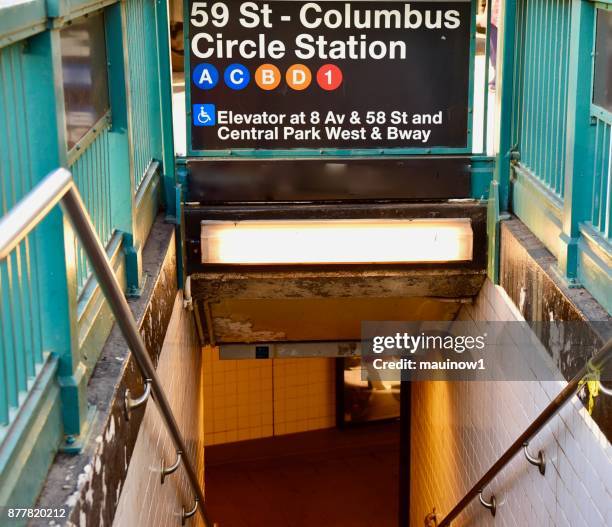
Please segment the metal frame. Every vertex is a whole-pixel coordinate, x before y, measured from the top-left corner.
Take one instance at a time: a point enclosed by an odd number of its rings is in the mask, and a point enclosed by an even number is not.
[[[594,5],[593,30],[593,47],[592,60],[591,83],[591,88],[594,89],[595,71],[595,49],[596,43],[597,11],[598,10],[612,11],[612,0],[591,0]],[[597,105],[593,101],[593,94],[592,92],[591,103],[591,116],[601,120],[612,126],[612,113],[605,109]]]
[[[68,165],[72,166],[98,137],[101,133],[107,129],[110,129],[112,125],[112,116],[110,107],[105,113],[79,140],[71,149],[69,149],[67,154],[68,160]]]
[[[150,380],[150,386],[156,402],[176,449],[181,452],[186,473],[196,497],[196,508],[199,501],[204,526],[212,525],[206,512],[204,495],[195,470],[189,458],[184,454],[187,449],[170,405],[141,336],[129,306],[107,258],[106,253],[98,237],[70,172],[61,168],[50,173],[38,184],[0,220],[0,260],[5,259],[11,252],[45,217],[59,202],[68,217],[79,238],[88,256],[101,287],[134,358],[145,378]],[[183,515],[183,521],[195,513],[195,509]]]
[[[6,5],[0,5],[0,48],[10,45],[44,31],[46,28],[47,15],[46,10],[46,4],[44,0],[33,0],[35,1],[14,3]]]
[[[591,174],[594,145],[592,127],[590,121],[590,110],[592,98],[593,47],[594,37],[594,6],[589,2],[572,2],[571,21],[568,90],[568,109],[566,127],[573,132],[567,136],[565,175],[565,186],[563,204],[562,229],[559,237],[560,247],[557,266],[559,271],[569,285],[579,285],[577,277],[578,267],[578,241],[580,237],[579,224],[590,216],[589,212],[592,199],[590,186],[581,179],[581,174]]]
[[[499,112],[500,117],[498,149],[495,172],[495,180],[498,184],[500,213],[508,211],[510,198],[509,179],[511,163],[511,155],[513,147],[512,140],[512,122],[510,118],[514,104],[513,96],[514,81],[514,64],[516,40],[515,24],[516,20],[516,6],[517,0],[507,0],[503,5],[502,31],[498,33],[498,71],[497,75],[498,83],[500,107]],[[497,258],[497,266],[500,258]]]
[[[601,371],[608,365],[612,364],[612,339],[609,339],[605,345],[580,370],[568,383],[564,388],[499,458],[483,476],[473,486],[437,526],[442,527],[449,527],[451,523],[470,503],[475,497],[479,496],[481,503],[495,515],[496,504],[493,496],[489,502],[485,502],[482,497],[482,491],[514,457],[521,449],[525,449],[529,442],[562,408],[582,386],[582,382],[586,377],[599,379]],[[530,463],[539,466],[541,474],[544,475],[544,459],[542,454],[541,459],[526,457]]]
[[[612,112],[594,103],[593,98],[595,71],[595,53],[597,20],[600,11],[612,12],[612,0],[600,0],[593,2],[593,24],[590,90],[590,106],[591,128],[595,128],[592,141],[594,145],[591,187],[592,192],[588,217],[579,224],[580,237],[578,243],[577,278],[580,284],[584,285],[608,311],[612,311],[612,288],[609,277],[610,262],[612,258],[612,215],[610,211],[612,190],[608,181],[607,196],[602,187],[606,179],[606,175],[599,165],[599,161],[610,157],[609,144],[605,144],[602,140],[602,135],[605,139],[605,130],[612,128]]]
[[[127,275],[138,278],[144,244],[157,213],[162,186],[158,175],[151,179],[142,199],[129,199],[131,187],[126,94],[129,77],[145,73],[127,67],[124,41],[133,29],[121,20],[122,2],[114,0],[30,0],[0,5],[0,62],[9,73],[0,84],[1,99],[7,90],[14,95],[4,109],[7,122],[14,123],[1,157],[8,159],[10,167],[0,175],[3,185],[17,185],[8,208],[56,167],[69,167],[74,157],[82,157],[100,174],[104,160],[110,173],[111,188],[103,194],[111,197],[111,227],[114,234],[107,245],[108,255],[123,287]],[[79,291],[77,275],[75,235],[66,217],[56,208],[0,267],[0,272],[20,260],[24,272],[14,286],[2,277],[2,316],[16,317],[31,309],[34,314],[17,338],[12,338],[20,325],[11,326],[0,347],[14,354],[25,338],[34,341],[33,351],[40,347],[54,357],[41,363],[36,359],[37,369],[14,402],[11,391],[10,419],[3,419],[9,439],[0,446],[0,484],[5,491],[0,506],[7,505],[8,494],[19,487],[22,503],[34,504],[56,451],[78,452],[89,433],[93,415],[87,401],[87,383],[112,325],[111,311],[94,276]],[[88,134],[93,143],[80,142],[81,150],[70,157],[66,149],[60,41],[60,32],[71,20],[104,9],[111,115],[110,126]],[[170,78],[169,51],[164,54],[160,41],[157,57],[151,49],[147,81],[163,83],[161,89],[169,96],[172,85],[163,78]],[[174,164],[171,131],[172,123],[166,119],[161,125],[165,134],[164,155],[156,153],[155,157],[163,160],[164,185],[171,190],[174,207]],[[163,43],[168,2],[153,1],[158,26],[155,34]],[[101,179],[97,176],[79,188],[99,196]],[[102,141],[108,141],[109,158],[93,155]],[[11,478],[5,467],[14,466],[13,475],[26,467],[27,478]],[[40,109],[44,109],[47,126],[30,126],[39,120]],[[27,97],[27,112],[12,100],[17,97]],[[56,371],[54,375],[46,375],[46,365],[52,359]],[[91,204],[89,213],[103,214],[101,205]],[[50,301],[54,307],[42,317],[37,316]],[[19,380],[16,375],[6,379],[9,387]],[[4,393],[0,400],[3,413],[8,400]],[[26,433],[32,426],[40,431],[35,437]],[[10,295],[13,300],[11,306],[5,300]],[[75,169],[73,178],[81,183]],[[131,233],[132,244],[127,243]]]
[[[492,1],[486,1],[486,11],[485,52],[484,84],[483,89],[484,89],[483,100],[484,106],[483,113],[482,152],[485,156],[488,152],[488,143],[487,139],[488,129],[488,116],[489,106],[488,87],[490,79],[489,71],[491,66],[490,61],[490,52],[491,42],[490,38],[492,11]],[[474,60],[476,55],[474,52]]]
[[[167,1],[163,2],[159,1],[155,3],[158,53],[158,79],[160,86],[159,94],[160,98],[161,136],[161,162],[163,185],[163,194],[167,216],[176,217],[175,202],[175,194],[176,172],[174,150],[174,139],[172,110],[172,77],[170,31],[170,15]]]
[[[515,55],[515,49],[520,50],[525,26],[530,20],[519,0],[509,0],[504,3],[504,30],[500,41],[502,73],[500,124],[500,153],[496,178],[500,186],[500,210],[512,210],[542,242],[557,260],[557,265],[551,269],[562,284],[569,288],[584,287],[608,311],[612,310],[609,264],[611,256],[609,232],[603,232],[591,227],[593,205],[606,201],[592,192],[597,179],[597,172],[594,168],[598,143],[595,123],[612,125],[612,113],[593,104],[594,49],[597,9],[612,10],[612,0],[569,0],[563,4],[569,12],[569,17],[563,22],[569,38],[563,60],[567,62],[567,97],[556,102],[564,114],[562,126],[567,132],[565,138],[554,143],[556,150],[563,149],[564,171],[558,171],[558,179],[549,184],[544,174],[529,163],[529,157],[542,157],[529,143],[529,138],[512,129],[512,124],[526,111],[521,105],[523,79],[528,77],[536,66],[527,56]],[[554,35],[545,38],[543,45],[548,49],[557,45],[552,39]],[[536,106],[530,114],[537,114],[539,110]],[[512,180],[512,191],[508,189],[508,182]],[[540,123],[536,118],[534,127]]]

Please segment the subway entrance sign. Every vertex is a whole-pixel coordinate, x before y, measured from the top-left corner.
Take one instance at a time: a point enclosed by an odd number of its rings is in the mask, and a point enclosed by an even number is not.
[[[313,2],[291,1],[249,2],[232,1],[204,2],[189,0],[185,15],[188,20],[187,42],[189,85],[187,101],[189,150],[192,155],[229,151],[266,151],[317,150],[397,153],[417,151],[424,153],[446,149],[450,152],[468,153],[470,145],[470,46],[472,30],[471,1],[391,1]]]

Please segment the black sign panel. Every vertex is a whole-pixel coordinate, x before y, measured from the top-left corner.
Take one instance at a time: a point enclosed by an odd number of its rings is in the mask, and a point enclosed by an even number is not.
[[[469,1],[394,1],[312,2],[294,1],[242,2],[238,1],[202,2],[191,0],[189,4],[190,102],[191,150],[326,148],[359,149],[467,147],[471,6]]]

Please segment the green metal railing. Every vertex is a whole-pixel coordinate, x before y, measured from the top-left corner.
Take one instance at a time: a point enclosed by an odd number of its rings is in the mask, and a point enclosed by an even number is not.
[[[30,267],[30,261],[34,256],[35,243],[26,238],[0,266],[0,334],[0,377],[3,381],[0,396],[0,440],[4,435],[3,427],[9,424],[14,416],[14,411],[19,407],[23,396],[30,388],[44,360],[40,329],[40,306],[37,302],[38,296],[38,282],[36,274]]]
[[[594,60],[596,56],[595,43],[595,29],[598,11],[610,8],[611,3],[582,0],[509,0],[506,4],[511,31],[506,32],[506,38],[516,42],[509,56],[504,56],[504,62],[513,66],[504,69],[504,76],[511,78],[504,87],[511,96],[501,116],[503,129],[504,122],[512,123],[509,144],[501,146],[501,162],[512,158],[513,165],[510,171],[514,182],[510,208],[532,231],[557,259],[557,273],[569,287],[584,287],[608,310],[612,309],[612,297],[610,232],[612,199],[612,184],[610,179],[612,115],[593,104]],[[505,174],[500,174],[500,183],[503,187]]]
[[[129,69],[135,73],[129,77],[131,112],[130,112],[133,155],[134,193],[138,190],[151,162],[162,157],[160,117],[160,86],[157,77],[152,77],[149,73],[157,71],[158,50],[156,23],[157,18],[155,0],[132,0],[125,4],[125,16],[127,27],[131,28],[126,37]]]
[[[564,194],[565,164],[567,133],[565,123],[567,116],[567,99],[571,12],[571,0],[519,0],[517,4],[516,23],[516,40],[514,86],[513,142],[520,152],[520,165],[561,199]]]
[[[126,393],[126,420],[135,408],[141,406],[149,397],[151,390],[167,431],[176,449],[178,460],[171,470],[167,469],[163,473],[168,476],[182,464],[195,498],[195,505],[190,509],[182,508],[181,521],[182,525],[199,510],[204,526],[211,526],[206,509],[204,492],[195,468],[191,461],[184,437],[179,427],[164,389],[157,375],[154,363],[151,359],[131,310],[99,238],[70,172],[60,168],[48,175],[26,195],[5,215],[0,219],[0,261],[6,259],[11,253],[44,218],[59,204],[75,230],[99,281],[103,292],[108,301],[134,360],[140,370],[146,385],[144,395],[136,399],[130,399],[129,389]]]
[[[111,157],[108,126],[102,125],[103,129],[78,159],[71,166],[74,178],[88,210],[92,211],[92,220],[101,241],[105,246],[110,240],[113,233],[113,223],[111,201]],[[91,273],[87,258],[81,247],[77,244],[77,283],[78,291],[81,291]]]
[[[16,248],[6,260],[0,263],[0,441],[6,432],[6,428],[15,416],[16,411],[36,376],[44,359],[42,342],[39,283],[36,265],[38,258],[38,247],[35,239],[28,237]],[[6,214],[14,204],[22,198],[33,185],[35,179],[30,162],[30,147],[26,130],[28,126],[26,107],[27,103],[23,67],[24,45],[17,43],[0,50],[0,141],[2,152],[0,159],[0,215]]]
[[[0,4],[0,216],[4,216],[21,198],[33,189],[45,175],[59,167],[70,167],[96,230],[120,277],[130,277],[139,284],[139,254],[159,206],[159,178],[174,189],[173,166],[167,179],[160,168],[154,177],[144,178],[153,160],[172,160],[171,123],[162,122],[160,108],[161,80],[170,78],[170,57],[157,52],[158,20],[167,20],[167,3],[150,0],[129,0],[94,3],[83,0],[32,0],[24,4]],[[10,505],[32,506],[58,448],[68,452],[80,449],[79,436],[88,428],[87,386],[93,358],[98,356],[112,325],[111,313],[75,235],[57,208],[0,263],[0,507]],[[69,151],[67,147],[63,67],[60,44],[61,30],[80,17],[103,10],[110,110]],[[29,433],[33,425],[38,433]]]
[[[610,166],[612,155],[612,119],[603,117],[603,112],[598,115],[593,117],[595,124],[595,147],[593,159],[593,188],[592,193],[593,197],[590,221],[592,226],[605,238],[610,239],[611,235],[612,212],[612,195],[611,166]]]
[[[480,503],[491,512],[494,518],[498,510],[498,503],[494,494],[487,501],[483,498],[484,489],[495,479],[522,449],[528,462],[538,468],[541,475],[545,476],[546,460],[541,450],[536,457],[529,453],[528,447],[533,438],[546,426],[577,393],[585,380],[595,379],[598,383],[602,372],[612,361],[612,339],[609,339],[595,354],[568,382],[563,388],[504,452],[448,513],[438,524],[435,511],[427,516],[424,522],[426,526],[445,527],[450,527],[452,523],[476,497],[480,497]],[[609,395],[609,390],[602,387],[602,392]],[[505,507],[506,512],[511,510]]]

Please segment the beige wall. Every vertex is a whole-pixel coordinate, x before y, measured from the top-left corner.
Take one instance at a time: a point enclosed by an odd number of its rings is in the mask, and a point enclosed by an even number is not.
[[[190,509],[193,503],[193,494],[182,467],[167,478],[164,484],[160,484],[160,469],[162,458],[170,465],[176,458],[174,447],[156,406],[153,401],[149,401],[130,463],[124,488],[120,498],[113,524],[118,527],[163,527],[180,524],[182,506]],[[182,291],[177,296],[158,365],[157,371],[186,442],[190,458],[196,465],[200,481],[204,482],[203,410],[200,348],[194,327],[192,314],[183,309]],[[196,516],[189,525],[200,525],[200,516]],[[117,494],[122,489],[116,489]]]
[[[559,381],[541,382],[536,380],[515,382],[420,382],[413,385],[412,420],[411,525],[423,525],[425,515],[435,506],[440,520],[563,387]],[[579,401],[575,398],[532,441],[532,451],[544,450],[548,463],[544,477],[519,454],[485,490],[485,497],[495,493],[499,508],[495,519],[475,500],[454,523],[452,527],[493,525],[498,526],[603,527],[612,525],[612,447]],[[475,320],[521,320],[520,315],[502,289],[487,281],[474,305],[463,308],[461,318]]]
[[[219,360],[218,348],[204,348],[204,400],[205,444],[210,445],[305,431],[335,426],[335,407],[334,360],[322,358],[304,359],[263,359]]]

